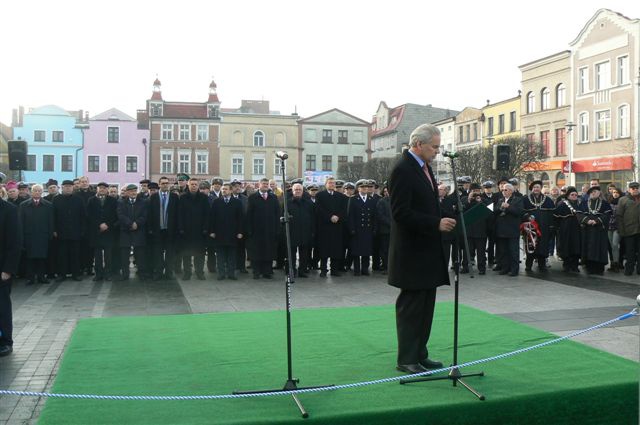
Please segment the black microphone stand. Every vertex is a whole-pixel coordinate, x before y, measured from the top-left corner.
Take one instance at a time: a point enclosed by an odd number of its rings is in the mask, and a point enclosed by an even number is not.
[[[459,291],[460,269],[460,254],[458,250],[458,239],[456,235],[454,242],[454,247],[457,256],[454,260],[454,269],[455,273],[454,284],[454,333],[453,356],[453,368],[447,376],[435,376],[420,377],[409,379],[399,381],[403,384],[417,382],[441,380],[447,379],[452,380],[454,388],[459,383],[481,400],[485,400],[484,396],[464,381],[462,378],[476,376],[484,376],[484,372],[461,374],[460,370],[456,367],[458,364],[458,339],[459,317]],[[470,261],[470,254],[465,223],[464,219],[463,208],[458,189],[456,188],[455,193],[460,220],[460,224],[464,241],[464,247],[466,258]],[[454,159],[453,157],[449,157],[451,162],[453,181],[457,182]]]
[[[290,217],[288,211],[288,205],[286,189],[285,185],[286,179],[285,173],[287,154],[283,154],[277,157],[281,160],[282,183],[284,216],[280,218],[280,222],[284,224],[287,250],[287,264],[285,300],[286,300],[286,322],[287,344],[287,379],[282,389],[277,389],[250,391],[234,391],[233,394],[250,394],[273,393],[283,392],[302,389],[307,389],[333,387],[335,385],[329,385],[309,387],[297,387],[299,379],[293,378],[292,357],[291,309],[291,285],[294,281],[293,265],[296,257],[292,251],[290,232]],[[295,393],[291,395],[303,418],[308,418],[309,415]]]

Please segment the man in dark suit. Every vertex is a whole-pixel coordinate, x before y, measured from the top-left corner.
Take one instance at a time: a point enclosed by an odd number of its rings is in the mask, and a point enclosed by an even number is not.
[[[150,247],[152,251],[153,263],[153,280],[170,279],[174,277],[173,273],[175,261],[175,245],[178,233],[178,211],[179,197],[177,193],[170,192],[170,185],[167,177],[161,177],[159,180],[159,192],[150,196],[149,201],[149,213],[147,222],[149,235]]]
[[[117,212],[120,231],[119,239],[121,266],[121,276],[117,279],[123,281],[129,279],[130,273],[130,254],[132,247],[138,270],[138,277],[142,280],[147,279],[147,269],[144,263],[144,253],[146,242],[146,222],[148,217],[147,202],[141,198],[137,198],[137,187],[133,184],[129,184],[125,189],[125,196],[118,201]]]
[[[347,204],[348,198],[343,194],[337,191],[337,182],[332,176],[326,179],[325,186],[326,190],[319,193],[316,197],[317,201],[316,206],[317,218],[317,245],[319,256],[321,260],[321,268],[320,277],[326,277],[328,269],[328,260],[331,259],[331,276],[340,276],[340,271],[343,267],[344,249],[344,238],[345,226],[348,226],[347,221]]]
[[[117,211],[117,199],[108,196],[108,184],[104,182],[100,182],[97,186],[97,194],[88,200],[87,207],[89,242],[94,251],[95,265],[95,275],[92,281],[110,280],[112,271],[112,253],[113,247],[116,241],[115,236],[117,231],[115,225],[118,220]]]
[[[12,277],[17,273],[22,243],[22,234],[20,228],[20,223],[18,217],[18,208],[6,201],[0,199],[0,270],[1,274],[0,287],[0,357],[9,355],[13,350],[12,330],[13,332],[12,315],[11,293]]]
[[[227,278],[232,280],[236,280],[235,274],[236,264],[236,254],[238,241],[243,239],[243,217],[242,204],[240,200],[232,196],[229,183],[221,185],[222,189],[219,197],[214,200],[210,211],[209,224],[209,238],[213,241],[216,252],[218,280],[223,280]]]
[[[243,219],[243,228],[245,223],[248,206],[248,197],[243,193],[242,182],[234,179],[231,183],[232,196],[240,201],[242,205]],[[246,266],[246,238],[238,240],[236,255],[236,269],[241,273],[248,273]]]
[[[442,245],[441,233],[453,231],[456,223],[454,219],[441,217],[436,181],[430,166],[440,149],[440,132],[436,126],[424,124],[414,130],[410,137],[410,148],[402,154],[402,159],[395,165],[390,178],[391,208],[392,214],[389,259],[388,283],[401,289],[396,302],[396,316],[398,343],[397,370],[408,373],[419,373],[431,368],[442,368],[442,363],[428,358],[427,344],[429,339],[433,317],[437,286],[449,285],[449,277]]]
[[[48,255],[49,241],[53,238],[54,224],[53,205],[42,198],[43,188],[41,185],[37,184],[32,187],[32,197],[22,203],[19,207],[19,217],[23,232],[24,251],[23,254],[26,260],[26,267],[28,279],[27,284],[34,284],[36,280],[40,283],[50,283],[45,277],[46,271],[46,263]]]
[[[354,276],[369,275],[369,259],[373,254],[373,249],[375,230],[376,206],[377,202],[369,194],[370,181],[366,179],[361,179],[355,184],[359,193],[350,199],[348,210],[348,226],[350,238],[350,247],[353,260]]]
[[[180,197],[179,204],[179,213],[178,226],[180,235],[184,269],[183,280],[190,280],[192,272],[192,258],[193,260],[193,267],[198,280],[205,280],[204,272],[205,250],[208,237],[209,217],[209,207],[207,196],[203,193],[199,191],[199,183],[197,179],[191,178],[188,183],[188,190]]]
[[[59,269],[57,282],[63,282],[66,278],[67,274],[71,273],[73,281],[81,281],[81,242],[86,232],[86,209],[82,199],[73,192],[73,181],[69,180],[62,181],[62,194],[55,197],[53,201],[54,213],[54,237],[58,242],[58,265]]]
[[[277,255],[277,250],[278,234],[280,230],[280,207],[276,195],[269,191],[269,180],[264,178],[259,181],[259,190],[249,196],[246,222],[247,244],[249,255],[253,269],[253,279],[259,279],[261,274],[264,278],[272,279],[273,275],[272,264]]]
[[[519,230],[523,208],[522,196],[518,197],[515,193],[515,189],[512,184],[508,183],[503,185],[501,190],[502,195],[494,205],[494,214],[496,217],[495,227],[497,248],[496,252],[498,265],[497,271],[502,275],[517,276],[519,271],[519,242],[520,230]]]

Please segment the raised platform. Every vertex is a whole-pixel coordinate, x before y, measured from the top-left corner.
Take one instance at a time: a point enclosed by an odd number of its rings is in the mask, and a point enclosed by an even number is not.
[[[299,396],[310,414],[309,423],[343,424],[564,424],[626,424],[638,422],[638,364],[570,341],[482,365],[486,376],[468,379],[469,383],[486,395],[487,401],[478,401],[472,394],[448,381],[402,385],[396,382]],[[80,322],[68,346],[53,389],[56,393],[138,395],[195,395],[228,394],[233,391],[278,388],[286,381],[285,313],[281,311],[264,312],[87,319]],[[400,375],[395,370],[395,321],[393,306],[293,310],[294,373],[302,386],[349,383]],[[263,398],[199,401],[114,401],[49,399],[40,418],[39,424],[240,424],[301,423],[302,418],[289,395]],[[461,307],[459,362],[484,358],[555,338],[550,334],[470,308]],[[448,363],[451,358],[452,303],[438,303],[430,347],[430,356]]]

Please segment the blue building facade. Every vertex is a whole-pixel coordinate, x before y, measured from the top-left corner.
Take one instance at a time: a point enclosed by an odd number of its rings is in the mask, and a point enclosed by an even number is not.
[[[26,140],[28,147],[27,163],[28,163],[27,171],[23,171],[23,181],[31,183],[44,183],[50,178],[57,179],[60,185],[65,178],[71,180],[82,175],[83,171],[83,130],[84,125],[81,110],[77,117],[57,106],[49,105],[33,109],[20,118],[20,125],[13,127],[13,138]]]

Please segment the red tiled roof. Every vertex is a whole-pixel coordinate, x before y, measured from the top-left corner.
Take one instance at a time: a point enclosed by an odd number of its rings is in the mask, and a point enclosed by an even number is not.
[[[402,120],[405,108],[405,104],[397,107],[390,110],[389,113],[389,125],[383,129],[372,131],[371,137],[377,137],[387,133],[395,131],[398,126]],[[394,116],[396,119],[394,123],[394,119],[393,121]]]
[[[213,93],[210,93],[209,96],[207,103],[220,103],[217,94]]]
[[[165,103],[163,110],[163,117],[168,118],[208,118],[206,104],[202,103]]]
[[[162,100],[162,97],[161,92],[156,92],[154,91],[152,95],[151,100]]]

